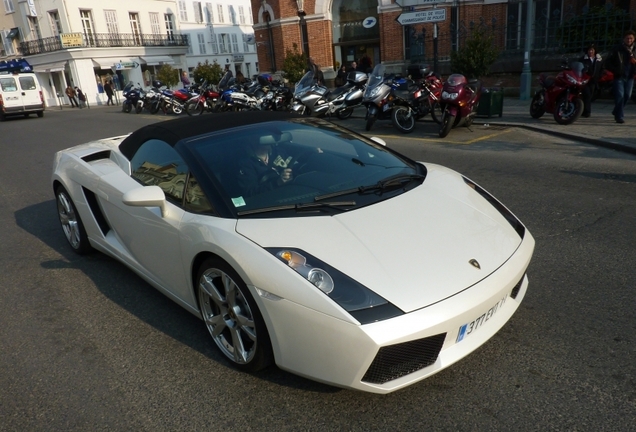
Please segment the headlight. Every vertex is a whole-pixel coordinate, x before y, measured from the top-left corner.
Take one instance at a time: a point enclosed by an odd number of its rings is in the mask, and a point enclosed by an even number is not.
[[[333,267],[302,251],[294,249],[267,248],[267,250],[300,275],[318,288],[361,323],[365,324],[390,318],[404,314],[401,310],[363,285],[354,280]]]
[[[454,100],[457,99],[458,95],[458,93],[451,93],[444,91],[442,93],[442,99]]]
[[[268,94],[267,92],[266,99],[270,100],[274,98],[274,94],[273,92],[269,92]]]

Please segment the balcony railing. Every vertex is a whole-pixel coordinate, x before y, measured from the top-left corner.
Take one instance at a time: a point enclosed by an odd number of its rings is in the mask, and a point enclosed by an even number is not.
[[[177,34],[168,35],[148,34],[107,34],[85,33],[82,36],[82,43],[71,46],[65,46],[59,36],[40,39],[32,41],[21,42],[19,48],[21,55],[26,56],[69,49],[92,47],[90,48],[135,47],[188,46],[188,39],[187,35]]]

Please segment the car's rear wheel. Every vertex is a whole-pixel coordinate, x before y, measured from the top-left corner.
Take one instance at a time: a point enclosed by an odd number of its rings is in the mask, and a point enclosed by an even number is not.
[[[238,369],[253,373],[272,364],[273,356],[270,339],[262,316],[255,302],[245,284],[234,270],[226,262],[213,258],[208,258],[200,267],[197,279],[197,293],[201,315],[214,341],[220,350]]]
[[[55,190],[57,204],[58,214],[62,229],[69,244],[76,253],[83,254],[90,252],[92,248],[89,243],[85,229],[75,206],[66,190],[63,186],[59,185]]]

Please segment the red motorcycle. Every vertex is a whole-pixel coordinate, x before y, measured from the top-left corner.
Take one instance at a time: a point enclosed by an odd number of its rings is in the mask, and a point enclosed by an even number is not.
[[[443,86],[441,98],[442,117],[439,132],[440,137],[446,137],[450,132],[452,128],[463,125],[469,127],[472,123],[476,114],[481,94],[481,81],[476,81],[469,83],[464,75],[458,74],[451,74]]]
[[[199,87],[199,93],[190,98],[185,105],[185,110],[188,115],[201,115],[204,111],[209,112],[215,112],[219,110],[220,106],[219,102],[220,100],[220,94],[211,87],[206,81]]]
[[[532,100],[530,107],[530,115],[534,118],[540,118],[545,112],[552,113],[556,122],[565,125],[570,124],[577,120],[583,112],[584,104],[581,95],[582,89],[590,78],[583,71],[584,65],[580,62],[576,61],[568,65],[562,65],[562,71],[557,74],[555,78],[542,73],[539,77],[538,80],[542,88],[538,90]]]

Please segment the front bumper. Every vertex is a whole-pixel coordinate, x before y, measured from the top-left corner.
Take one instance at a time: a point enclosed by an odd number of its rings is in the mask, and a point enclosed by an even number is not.
[[[337,386],[376,393],[389,393],[419,381],[445,368],[474,351],[494,335],[513,315],[526,293],[528,280],[525,274],[533,252],[535,241],[527,231],[524,239],[515,253],[501,267],[478,283],[455,295],[437,303],[402,316],[368,325],[355,325],[323,314],[283,299],[258,298],[266,312],[264,316],[271,336],[277,365],[282,369],[318,381]],[[461,327],[478,319],[484,316],[474,332],[459,338]],[[498,305],[495,313],[488,312]]]

